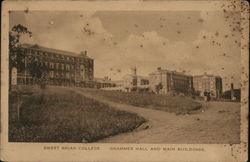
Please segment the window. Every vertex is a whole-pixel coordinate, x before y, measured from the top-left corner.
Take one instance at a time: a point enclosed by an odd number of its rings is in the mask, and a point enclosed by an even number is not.
[[[67,63],[66,66],[66,70],[70,70],[70,67]]]
[[[31,54],[31,50],[27,50],[27,53],[30,54]]]
[[[53,78],[54,76],[54,71],[50,71],[50,78]]]
[[[50,68],[53,69],[54,67],[54,63],[51,62],[50,64]]]
[[[64,70],[64,64],[61,64],[61,70]]]
[[[141,85],[148,85],[149,83],[149,81],[144,79],[141,80]]]
[[[68,71],[66,74],[66,78],[70,78],[70,75]]]
[[[59,69],[59,63],[56,63],[56,69]]]

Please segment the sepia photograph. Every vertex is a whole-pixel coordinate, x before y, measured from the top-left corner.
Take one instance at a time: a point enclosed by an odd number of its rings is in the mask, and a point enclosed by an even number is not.
[[[180,11],[101,11],[95,12],[27,11],[15,11],[10,13],[9,40],[10,61],[9,114],[9,142],[89,142],[172,143],[239,143],[240,131],[240,27],[240,13]]]
[[[9,10],[7,27],[8,37],[7,69],[8,90],[6,94],[8,105],[7,111],[8,121],[8,144],[28,143],[47,143],[116,144],[223,144],[227,145],[241,144],[242,84],[242,76],[247,69],[242,64],[242,50],[246,51],[248,47],[242,43],[242,12],[235,10],[222,3],[219,10],[177,10],[107,9],[55,10],[51,9],[33,10],[27,7],[23,10]],[[115,150],[130,150],[126,147],[114,147]],[[51,150],[53,145],[49,145],[47,149]]]

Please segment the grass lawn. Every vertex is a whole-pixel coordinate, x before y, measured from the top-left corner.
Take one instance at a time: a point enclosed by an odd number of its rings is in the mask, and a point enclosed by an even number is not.
[[[195,111],[201,109],[202,105],[189,97],[181,96],[174,96],[158,95],[150,93],[146,93],[130,92],[131,93],[116,91],[107,91],[103,90],[87,89],[81,89],[87,93],[92,93],[92,94],[100,96],[111,101],[127,104],[129,104],[135,106],[160,110],[164,111],[171,112],[178,114],[184,114],[191,113]]]
[[[9,141],[12,142],[94,142],[105,137],[106,137],[120,133],[130,131],[139,126],[147,120],[134,114],[114,109],[107,105],[85,97],[70,90],[60,89],[53,90],[53,88],[46,88],[48,89],[38,91],[27,97],[22,99],[23,101],[20,111],[20,117],[19,121],[14,117],[15,111],[14,109],[15,97],[10,96],[9,119]]]

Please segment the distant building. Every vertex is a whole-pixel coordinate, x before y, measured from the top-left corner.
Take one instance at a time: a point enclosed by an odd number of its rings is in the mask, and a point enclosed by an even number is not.
[[[232,90],[228,90],[223,93],[222,98],[227,99],[239,101],[241,100],[241,89],[233,89],[233,98],[232,95]]]
[[[101,89],[99,88],[113,87],[116,85],[112,83],[110,77],[109,79],[106,75],[104,78],[94,78],[96,88]]]
[[[204,75],[194,76],[193,78],[194,88],[197,93],[202,96],[203,95],[205,91],[210,92],[212,97],[220,98],[222,94],[222,78],[219,76],[210,75],[205,73]]]
[[[149,87],[150,91],[161,94],[180,93],[188,94],[193,92],[193,79],[191,75],[187,75],[183,73],[174,71],[170,71],[165,69],[157,68],[157,71],[153,72],[154,73],[149,74]]]
[[[132,74],[128,74],[123,77],[123,90],[127,92],[136,91],[148,91],[149,85],[149,78],[147,76],[143,76],[137,75],[136,70],[136,68],[132,68]]]
[[[36,84],[36,78],[32,77],[27,67],[28,64],[32,62],[38,62],[43,67],[44,71],[44,76],[47,80],[47,84],[51,85],[66,86],[76,86],[91,87],[93,86],[94,70],[94,59],[87,57],[87,50],[79,54],[74,53],[55,49],[44,47],[36,45],[26,44],[21,45],[21,51],[24,55],[25,69],[23,71],[12,69],[13,74],[17,73],[15,79],[15,76],[12,77],[12,84],[18,84],[16,85],[23,84],[27,85],[30,84]]]
[[[105,90],[115,90],[122,91],[123,89],[123,81],[121,80],[115,80],[117,81],[110,80],[112,79],[107,76],[103,77],[105,78],[94,78],[95,86],[95,88]]]

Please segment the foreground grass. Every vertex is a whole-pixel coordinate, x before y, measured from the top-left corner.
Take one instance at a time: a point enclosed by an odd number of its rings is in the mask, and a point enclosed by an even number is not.
[[[82,89],[84,92],[93,94],[94,95],[100,96],[111,101],[127,104],[135,106],[160,110],[178,114],[188,114],[200,109],[202,106],[201,104],[188,97],[182,96],[174,96],[158,95],[150,93],[145,93],[131,92],[129,93],[117,91],[107,91],[103,90],[87,89]]]
[[[68,90],[58,89],[56,91],[50,90],[44,90],[25,98],[20,109],[20,120],[18,121],[12,117],[14,107],[12,102],[10,105],[10,112],[9,131],[9,141],[14,142],[93,142],[105,137],[124,132],[130,131],[144,123],[145,119],[134,114],[122,111],[116,110],[109,106],[87,98]],[[11,96],[13,102],[15,102],[12,97]]]

